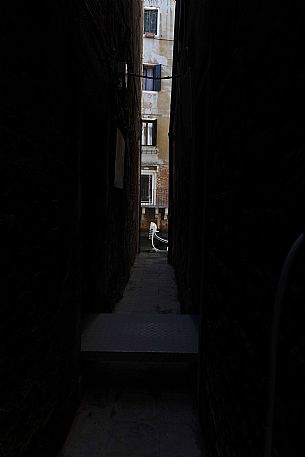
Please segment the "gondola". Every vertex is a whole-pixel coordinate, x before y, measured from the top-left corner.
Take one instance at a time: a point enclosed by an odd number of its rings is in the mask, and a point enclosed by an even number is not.
[[[155,245],[154,241],[156,240],[160,243],[164,243],[166,245],[168,244],[168,240],[160,237],[158,234],[160,232],[157,230],[157,226],[156,223],[152,222],[150,222],[149,234],[149,238],[151,241],[152,245],[152,249],[156,252],[167,252],[168,250],[168,246],[166,246],[166,249],[158,249]]]

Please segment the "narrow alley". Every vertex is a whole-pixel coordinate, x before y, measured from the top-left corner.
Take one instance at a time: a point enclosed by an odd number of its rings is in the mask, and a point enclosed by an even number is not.
[[[137,255],[134,265],[131,270],[131,274],[122,299],[114,306],[114,313],[143,313],[152,314],[156,313],[165,314],[180,314],[180,305],[177,297],[178,293],[173,268],[168,262],[167,253],[142,252]]]
[[[0,457],[63,457],[299,457],[305,455],[305,261],[304,36],[303,1],[176,0],[33,0],[20,2],[7,1],[1,6],[0,239],[1,276],[0,298]],[[154,249],[147,235],[152,223],[157,248],[167,252],[139,252]]]
[[[122,299],[116,304],[113,315],[91,315],[84,327],[82,349],[84,368],[84,386],[83,399],[64,446],[58,457],[202,457],[201,448],[201,432],[196,404],[196,387],[198,355],[198,318],[178,315],[179,305],[173,269],[167,262],[166,253],[145,252],[138,254]],[[94,358],[88,358],[88,346],[96,344]]]

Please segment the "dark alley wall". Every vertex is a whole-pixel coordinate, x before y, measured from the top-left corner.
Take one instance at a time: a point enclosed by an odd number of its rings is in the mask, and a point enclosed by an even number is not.
[[[129,81],[127,90],[118,80],[118,62],[128,63],[130,71],[139,72],[141,1],[83,1],[65,2],[57,0],[52,2],[36,2],[7,5],[1,11],[2,58],[1,109],[1,251],[2,273],[1,278],[0,431],[0,455],[7,457],[41,457],[52,455],[69,424],[78,402],[79,386],[80,312],[109,310],[114,300],[121,294],[138,246],[138,185],[140,114],[140,90],[138,82]],[[126,142],[124,189],[114,188],[114,176],[117,126],[121,131]]]
[[[273,9],[265,3],[197,1],[187,2],[177,2],[174,60],[173,73],[179,76],[173,80],[170,138],[172,168],[170,180],[170,260],[174,265],[185,312],[202,312],[202,364],[201,369],[202,417],[209,456],[235,457],[257,457],[263,455],[268,372],[268,348],[275,291],[281,267],[291,244],[304,229],[305,167],[303,134],[304,118],[299,114],[303,111],[304,67],[302,41],[303,16],[299,4],[279,2]],[[297,446],[303,449],[305,397],[302,386],[305,380],[304,328],[304,258],[296,267],[286,299],[281,321],[274,446],[279,457],[298,455]]]
[[[93,2],[87,10],[85,2],[80,2],[74,7],[78,25],[76,44],[82,89],[81,138],[82,147],[81,172],[83,213],[82,218],[83,286],[83,311],[110,311],[114,303],[120,296],[126,283],[138,246],[139,202],[138,198],[141,115],[140,110],[141,97],[140,92],[140,80],[130,77],[125,88],[125,63],[130,73],[140,72],[140,60],[142,45],[140,34],[142,9],[140,0],[127,1],[116,1]],[[121,132],[125,141],[124,190],[114,186],[115,176],[116,144],[117,127]],[[123,73],[120,73],[119,63],[123,64]]]

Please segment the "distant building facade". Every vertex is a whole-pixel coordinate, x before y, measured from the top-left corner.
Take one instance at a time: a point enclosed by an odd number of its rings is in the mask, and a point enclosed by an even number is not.
[[[168,142],[169,120],[170,113],[171,79],[160,79],[172,75],[172,62],[174,38],[175,6],[176,2],[172,0],[143,0],[144,11],[143,32],[143,69],[142,90],[142,124],[141,197],[141,228],[146,229],[151,221],[155,221],[161,230],[167,230],[168,204],[169,147]]]

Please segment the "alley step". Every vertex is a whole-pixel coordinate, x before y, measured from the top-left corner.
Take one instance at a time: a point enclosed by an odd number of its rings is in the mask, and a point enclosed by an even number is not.
[[[92,314],[87,316],[87,321],[82,334],[81,352],[83,361],[105,362],[109,361],[178,362],[189,362],[196,361],[198,357],[198,331],[199,319],[197,315],[164,314],[141,314],[116,313],[112,314]]]

